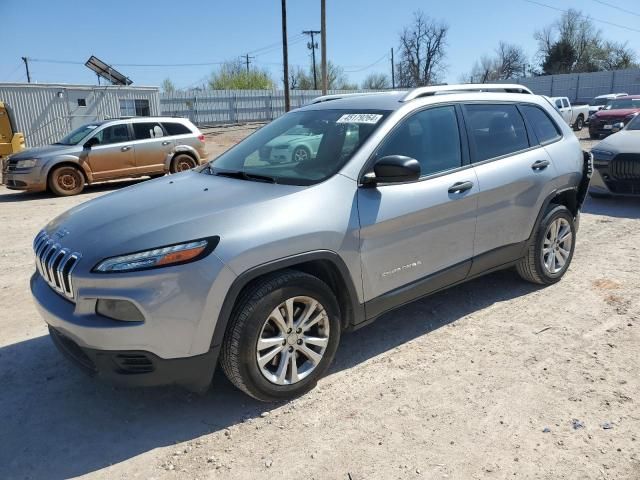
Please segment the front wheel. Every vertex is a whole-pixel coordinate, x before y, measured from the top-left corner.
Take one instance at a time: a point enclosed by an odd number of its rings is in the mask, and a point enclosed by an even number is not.
[[[78,194],[82,192],[85,184],[85,180],[83,175],[78,168],[68,165],[64,165],[54,169],[49,176],[48,181],[48,185],[50,189],[55,195],[62,196],[69,196]]]
[[[545,215],[536,232],[534,240],[529,247],[526,254],[516,266],[518,273],[523,279],[537,284],[548,285],[558,282],[566,272],[571,262],[574,253],[576,232],[573,215],[564,205],[557,205],[549,210]]]
[[[195,159],[189,155],[185,154],[177,154],[173,159],[171,163],[170,172],[173,173],[177,173],[189,170],[194,168],[198,165]]]
[[[292,162],[303,163],[311,158],[311,152],[307,147],[303,146],[298,146],[293,150],[292,155]]]
[[[221,364],[226,375],[235,386],[256,399],[263,401],[277,401],[291,399],[312,389],[331,363],[339,342],[341,331],[339,309],[335,296],[329,287],[316,277],[298,271],[286,270],[257,280],[244,291],[235,307],[223,343],[221,355]]]

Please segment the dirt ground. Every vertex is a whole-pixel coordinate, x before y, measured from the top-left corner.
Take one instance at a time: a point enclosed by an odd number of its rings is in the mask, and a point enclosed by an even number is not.
[[[211,391],[200,397],[176,388],[129,390],[98,384],[68,363],[54,348],[29,296],[28,280],[33,270],[31,240],[47,221],[72,206],[135,182],[128,181],[87,188],[83,194],[69,199],[0,190],[0,479],[57,479],[75,477],[98,479],[423,479],[640,479],[640,378],[638,374],[640,335],[640,200],[589,201],[584,209],[573,264],[561,283],[544,289],[523,282],[511,271],[500,272],[438,294],[388,314],[369,327],[343,337],[333,368],[312,393],[281,406],[260,404],[239,393],[218,371]],[[249,133],[246,127],[207,130],[211,154],[217,154]]]

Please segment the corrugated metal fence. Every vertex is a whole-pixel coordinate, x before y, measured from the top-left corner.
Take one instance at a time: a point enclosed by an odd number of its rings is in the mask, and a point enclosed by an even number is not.
[[[160,101],[161,110],[163,115],[187,117],[198,126],[241,122],[270,121],[284,114],[284,91],[280,90],[206,90],[204,91],[191,91],[167,93],[161,94]],[[321,90],[292,90],[290,95],[291,109],[301,107],[322,94]],[[329,90],[328,94],[362,92],[366,90]]]
[[[631,95],[640,94],[640,69],[629,69],[601,72],[554,75],[535,77],[517,78],[507,81],[511,83],[519,83],[529,87],[535,94],[551,96],[565,96],[575,103],[587,103],[596,96],[611,93],[627,93]]]

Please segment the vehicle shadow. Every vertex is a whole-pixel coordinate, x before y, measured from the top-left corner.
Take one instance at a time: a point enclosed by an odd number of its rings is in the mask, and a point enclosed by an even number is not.
[[[216,373],[212,389],[206,395],[198,396],[177,388],[119,389],[101,384],[81,373],[57,352],[48,337],[42,336],[0,348],[0,444],[0,463],[4,478],[59,479],[87,474],[154,449],[193,439],[212,432],[218,431],[259,415],[271,407],[251,399],[234,388],[220,372]],[[524,295],[535,290],[535,286],[517,280],[514,271],[496,273],[410,304],[380,318],[376,323],[344,337],[335,362],[329,374],[351,368],[366,360],[458,320],[491,304]]]
[[[583,213],[621,218],[640,219],[640,197],[617,197],[598,199],[588,197],[582,209]]]
[[[111,181],[102,183],[98,183],[86,186],[82,193],[75,196],[81,198],[85,196],[94,195],[100,193],[113,191],[140,183],[149,180],[148,177],[141,178],[120,180]],[[25,192],[8,190],[6,187],[0,186],[0,203],[22,202],[55,198],[59,198],[49,192]]]

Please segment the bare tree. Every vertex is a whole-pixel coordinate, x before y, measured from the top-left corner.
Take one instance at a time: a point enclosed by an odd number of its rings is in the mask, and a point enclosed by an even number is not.
[[[362,85],[362,89],[378,90],[383,89],[387,89],[391,87],[391,83],[388,76],[382,73],[371,73],[364,79]]]
[[[400,86],[411,87],[437,83],[441,78],[447,67],[444,61],[446,42],[449,27],[445,23],[436,21],[427,16],[421,11],[416,11],[414,17],[412,25],[404,28],[400,36],[399,61],[397,65],[397,75]]]
[[[610,70],[634,68],[638,68],[637,56],[635,52],[627,46],[627,42],[622,43],[616,42],[606,41],[603,47],[605,54],[601,61],[601,68],[604,70]]]
[[[494,81],[505,80],[519,76],[525,73],[527,65],[527,58],[522,48],[516,45],[500,42],[493,57],[483,55],[474,65],[471,72],[463,77],[463,80],[473,83],[485,83]]]
[[[165,78],[162,83],[162,89],[164,93],[171,93],[175,92],[176,88],[174,84],[170,78]]]

